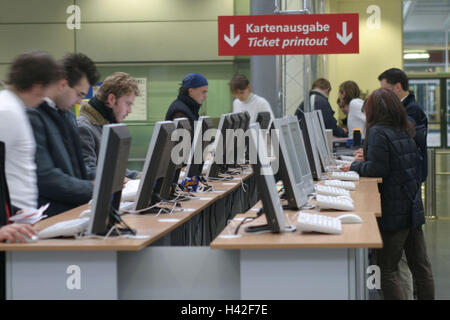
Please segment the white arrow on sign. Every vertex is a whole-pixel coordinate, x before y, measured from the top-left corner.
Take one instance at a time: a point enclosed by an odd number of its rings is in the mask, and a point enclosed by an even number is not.
[[[240,37],[240,35],[236,35],[238,36],[234,37],[234,24],[230,24],[230,37],[229,37],[226,35],[224,35],[224,40],[232,47],[239,41]]]
[[[351,33],[347,35],[347,22],[343,22],[342,25],[342,35],[338,33],[336,33],[338,39],[345,45],[352,39],[352,33]]]

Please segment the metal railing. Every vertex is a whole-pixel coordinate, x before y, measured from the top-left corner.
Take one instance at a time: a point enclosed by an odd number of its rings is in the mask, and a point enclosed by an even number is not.
[[[427,149],[428,163],[428,175],[425,184],[425,212],[426,218],[431,219],[437,219],[436,204],[436,149],[432,148]]]

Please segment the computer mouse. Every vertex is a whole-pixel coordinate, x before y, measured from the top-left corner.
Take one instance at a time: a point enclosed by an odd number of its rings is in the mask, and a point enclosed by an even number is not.
[[[26,241],[27,243],[31,243],[39,241],[38,240],[38,236],[36,235],[32,235],[32,237],[30,238],[23,234],[21,234]],[[6,243],[11,243],[10,240],[7,240]],[[20,243],[17,241],[17,239],[15,243]]]
[[[336,196],[336,198],[349,201],[353,203],[353,199],[351,197],[342,195],[343,196]]]
[[[362,223],[363,221],[360,216],[359,216],[355,214],[344,214],[337,217],[341,222],[342,223]]]
[[[87,209],[87,210],[82,211],[79,216],[80,218],[89,217],[90,217],[91,213],[91,209]]]

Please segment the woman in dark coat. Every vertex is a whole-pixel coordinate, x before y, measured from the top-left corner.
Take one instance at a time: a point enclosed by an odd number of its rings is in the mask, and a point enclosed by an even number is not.
[[[382,217],[377,219],[383,241],[383,248],[377,251],[376,255],[381,274],[381,287],[385,299],[405,299],[403,292],[400,287],[397,272],[399,262],[404,251],[417,288],[417,295],[419,299],[434,299],[434,283],[430,263],[427,255],[422,226],[425,222],[423,205],[420,194],[419,155],[414,139],[414,126],[408,121],[405,109],[396,95],[387,89],[378,89],[371,94],[365,104],[367,139],[367,148],[366,161],[355,161],[349,166],[343,167],[344,171],[352,170],[358,172],[360,176],[373,177],[380,177],[384,180],[379,186],[381,197]]]

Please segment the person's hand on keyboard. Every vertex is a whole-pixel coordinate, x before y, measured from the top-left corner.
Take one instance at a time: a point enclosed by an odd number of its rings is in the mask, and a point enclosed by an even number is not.
[[[341,166],[340,169],[342,171],[346,172],[350,171],[350,166],[352,165],[346,164],[345,164]]]
[[[355,161],[364,161],[364,156],[363,149],[361,148],[357,150],[354,153]]]
[[[123,183],[123,188],[125,188],[127,183],[131,180],[132,179],[130,179],[126,177],[125,176]]]
[[[8,240],[12,243],[18,242],[23,243],[27,243],[28,241],[24,237],[31,239],[32,237],[38,235],[35,229],[29,225],[23,224],[10,224],[0,228],[0,242],[4,242],[4,241]]]

